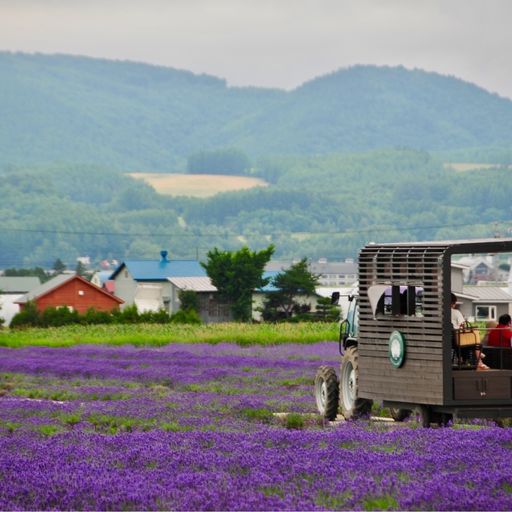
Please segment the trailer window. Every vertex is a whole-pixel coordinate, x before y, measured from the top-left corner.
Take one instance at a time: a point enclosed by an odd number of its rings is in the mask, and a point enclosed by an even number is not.
[[[393,285],[391,286],[378,285],[369,288],[369,293],[370,303],[375,316],[383,315],[388,316],[423,316],[423,288],[414,286],[405,286]]]

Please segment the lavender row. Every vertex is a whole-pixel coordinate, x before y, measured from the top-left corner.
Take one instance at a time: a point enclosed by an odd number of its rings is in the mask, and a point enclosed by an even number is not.
[[[196,429],[200,430],[217,429],[227,431],[257,429],[259,423],[277,423],[271,415],[276,412],[314,413],[315,409],[312,393],[313,378],[317,364],[336,358],[336,344],[322,343],[315,345],[298,345],[242,348],[234,344],[206,345],[173,345],[163,348],[142,349],[131,347],[81,346],[65,349],[35,347],[20,350],[2,349],[0,353],[0,433],[14,430],[56,432],[70,429],[111,433],[124,429],[135,430],[163,429],[185,430]]]
[[[510,510],[512,506],[512,466],[511,462],[512,432],[506,429],[490,428],[478,431],[465,431],[453,429],[425,430],[398,429],[384,432],[372,431],[359,424],[347,424],[342,428],[323,432],[264,430],[251,434],[200,432],[176,433],[152,432],[112,436],[78,433],[61,434],[48,438],[15,434],[0,437],[0,510],[25,509],[134,510],[140,509],[205,510],[272,510],[371,509],[380,508],[430,510]]]
[[[267,347],[254,346],[243,348],[237,345],[226,343],[217,345],[201,344],[173,344],[159,348],[140,349],[128,345],[120,347],[82,345],[64,349],[54,348],[32,347],[17,349],[0,348],[0,372],[14,372],[41,375],[51,375],[69,378],[101,378],[143,381],[161,381],[183,384],[229,376],[243,376],[245,367],[272,369],[279,371],[283,369],[309,372],[318,365],[328,362],[337,363],[337,345],[331,342],[309,345],[290,344]]]

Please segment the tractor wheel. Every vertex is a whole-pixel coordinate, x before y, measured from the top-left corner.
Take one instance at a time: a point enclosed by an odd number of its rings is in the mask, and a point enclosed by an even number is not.
[[[403,422],[403,421],[411,416],[412,411],[411,411],[407,409],[394,408],[390,408],[390,413],[392,418],[397,422]]]
[[[372,406],[372,401],[358,397],[358,384],[359,378],[358,355],[357,347],[351,346],[345,352],[342,359],[340,374],[340,396],[341,412],[345,419],[355,419],[365,415],[369,414]]]
[[[431,421],[432,423],[436,423],[440,426],[444,427],[448,426],[449,422],[454,420],[451,414],[447,413],[432,412],[431,417]]]
[[[339,382],[334,368],[327,366],[321,366],[318,370],[315,379],[315,396],[317,408],[320,414],[326,419],[330,421],[334,420],[337,415],[339,403]]]
[[[418,407],[418,411],[420,422],[423,428],[430,428],[432,421],[432,412],[430,407],[426,405],[421,405]]]

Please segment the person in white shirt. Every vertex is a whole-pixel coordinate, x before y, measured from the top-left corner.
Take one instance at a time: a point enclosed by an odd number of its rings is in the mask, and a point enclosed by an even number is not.
[[[462,327],[465,322],[464,316],[462,314],[456,307],[457,297],[452,292],[451,297],[451,320],[453,328],[454,329],[458,329]]]
[[[457,298],[455,294],[451,293],[451,319],[452,325],[454,330],[460,329],[466,321],[460,310],[456,309]],[[483,363],[482,358],[486,356],[481,352],[480,344],[475,347],[475,356],[477,361],[476,370],[489,370],[489,367]]]

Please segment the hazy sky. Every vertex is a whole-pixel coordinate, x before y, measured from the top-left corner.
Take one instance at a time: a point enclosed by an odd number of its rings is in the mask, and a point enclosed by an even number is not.
[[[229,84],[292,88],[319,75],[356,64],[401,65],[452,75],[474,83],[492,92],[512,98],[512,68],[510,55],[512,48],[512,0],[0,0],[0,50],[51,53],[63,53],[148,62],[226,78]]]

